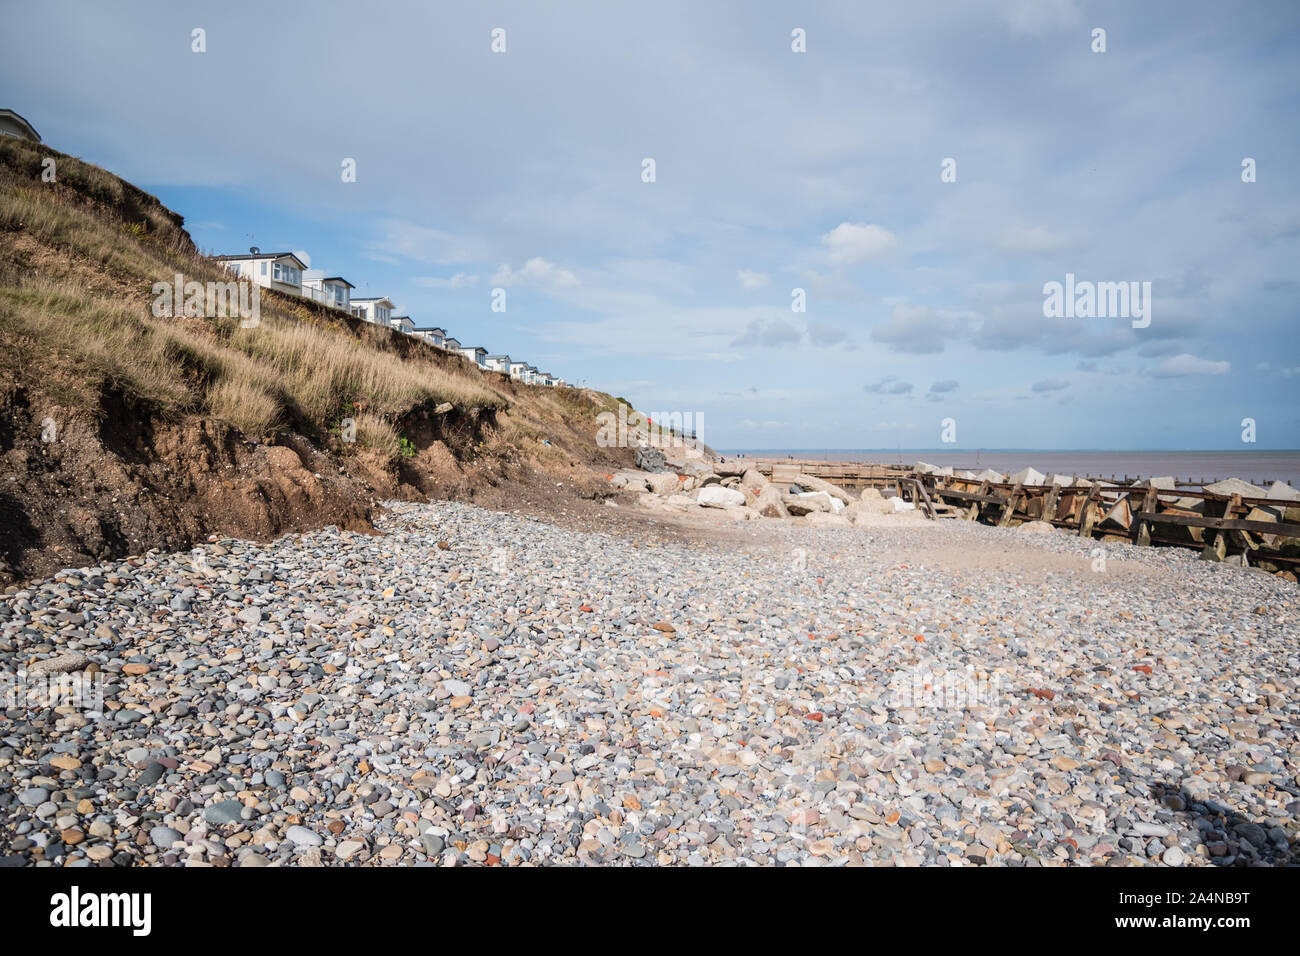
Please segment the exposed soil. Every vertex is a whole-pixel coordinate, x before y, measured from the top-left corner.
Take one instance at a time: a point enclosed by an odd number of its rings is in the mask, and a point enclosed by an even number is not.
[[[352,531],[369,531],[385,500],[461,499],[499,510],[518,510],[550,516],[570,514],[601,525],[611,510],[601,502],[608,493],[605,472],[629,464],[626,449],[598,449],[575,422],[574,433],[551,445],[566,461],[539,465],[522,450],[495,443],[494,454],[475,451],[494,444],[495,420],[416,414],[406,429],[415,453],[391,465],[376,454],[320,447],[298,434],[282,435],[274,445],[250,442],[231,426],[203,417],[169,424],[120,394],[103,395],[103,420],[73,414],[15,387],[0,394],[0,585],[152,549],[186,550],[214,534],[264,541],[286,533],[333,525]]]
[[[400,455],[342,443],[331,422],[313,420],[290,401],[281,426],[264,434],[247,434],[203,408],[212,368],[186,356],[177,365],[197,383],[191,401],[164,410],[92,360],[82,364],[68,360],[56,338],[42,339],[19,320],[0,327],[0,567],[0,589],[57,571],[152,549],[184,550],[215,534],[264,541],[282,534],[333,525],[349,530],[370,531],[386,500],[458,499],[496,508],[603,517],[608,474],[633,463],[628,449],[597,447],[596,414],[615,406],[612,397],[589,390],[521,385],[393,330],[374,326],[310,302],[266,293],[262,310],[307,326],[332,327],[399,366],[408,360],[447,372],[451,399],[386,410],[384,420],[402,440]],[[182,270],[199,278],[225,276],[198,255],[180,216],[149,195],[111,174],[47,148],[4,137],[0,145],[0,195],[11,212],[0,216],[0,285],[9,295],[2,318],[12,319],[25,284],[53,281],[85,293],[88,300],[149,315],[152,283]],[[202,338],[212,320],[177,316],[170,328]],[[58,158],[58,180],[42,181],[45,157]],[[370,413],[367,395],[358,393],[355,408]],[[58,323],[60,330],[87,317],[70,315]]]

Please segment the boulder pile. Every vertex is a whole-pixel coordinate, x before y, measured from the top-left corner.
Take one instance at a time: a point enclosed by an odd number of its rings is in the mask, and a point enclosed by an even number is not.
[[[610,477],[611,486],[638,493],[638,503],[651,510],[691,513],[707,519],[745,521],[763,518],[798,522],[803,524],[847,527],[874,524],[923,523],[925,519],[910,502],[884,497],[879,490],[868,488],[858,495],[817,477],[799,472],[788,481],[774,482],[742,460],[722,461],[677,460],[638,456],[644,470],[619,471]]]

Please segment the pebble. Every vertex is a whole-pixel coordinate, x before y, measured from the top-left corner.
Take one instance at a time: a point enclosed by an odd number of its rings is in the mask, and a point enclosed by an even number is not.
[[[292,825],[285,832],[286,838],[296,846],[321,846],[324,842],[324,838],[306,827],[299,825]]]
[[[155,826],[149,830],[150,842],[159,849],[164,850],[170,849],[174,843],[183,839],[183,835],[176,829],[164,826]]]
[[[217,825],[236,823],[242,820],[243,804],[237,800],[227,800],[215,804],[204,809],[203,818],[207,823]]]
[[[339,843],[335,851],[335,856],[341,860],[346,861],[364,848],[365,844],[359,841],[350,840],[346,840]]]
[[[1195,553],[1107,543],[1107,572],[1092,571],[1094,542],[955,521],[864,529],[752,521],[714,537],[661,534],[633,524],[614,535],[451,502],[388,502],[376,536],[327,528],[266,543],[212,541],[205,574],[184,555],[153,552],[80,572],[27,585],[0,598],[0,666],[12,669],[69,654],[55,665],[99,669],[103,706],[52,712],[7,710],[1,753],[0,856],[6,864],[285,865],[1133,865],[1210,866],[1296,863],[1300,647],[1293,584],[1196,560]]]

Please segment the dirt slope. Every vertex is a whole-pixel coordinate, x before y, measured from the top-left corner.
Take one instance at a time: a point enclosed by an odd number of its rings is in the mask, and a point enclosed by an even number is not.
[[[411,338],[309,303],[262,292],[260,328],[241,330],[237,318],[153,317],[153,282],[228,279],[199,255],[179,216],[152,197],[104,171],[42,146],[0,136],[0,585],[151,548],[186,549],[214,533],[258,539],[330,524],[367,530],[382,498],[448,497],[508,503],[515,488],[528,499],[561,495],[582,499],[605,494],[604,474],[630,463],[629,451],[596,447],[596,414],[617,407],[612,397],[588,390],[520,385]],[[339,423],[347,416],[358,422],[357,441],[341,442]],[[55,159],[56,182],[42,181],[43,159]]]

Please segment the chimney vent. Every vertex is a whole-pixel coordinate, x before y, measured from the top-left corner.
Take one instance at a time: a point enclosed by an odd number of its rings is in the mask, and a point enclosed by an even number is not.
[[[259,247],[254,246],[250,248],[250,253],[256,255],[260,253]]]

